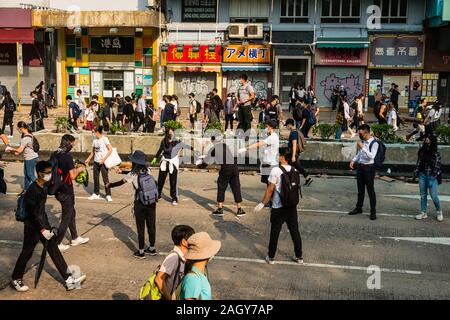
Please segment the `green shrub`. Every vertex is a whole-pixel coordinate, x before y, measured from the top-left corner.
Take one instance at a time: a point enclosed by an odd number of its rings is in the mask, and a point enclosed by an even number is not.
[[[69,122],[67,117],[57,117],[54,122],[55,127],[56,125],[56,130],[58,133],[63,131],[67,130],[68,126],[69,126]]]
[[[378,139],[383,141],[387,143],[402,143],[406,142],[401,137],[397,136],[396,132],[393,127],[387,124],[375,124],[370,126],[374,136]]]
[[[113,135],[117,133],[117,132],[121,132],[123,133],[127,132],[127,129],[119,124],[118,122],[112,122],[114,123],[110,123],[109,128],[109,132]]]
[[[438,138],[443,144],[449,145],[450,143],[450,125],[441,125],[437,127],[436,131],[435,131]]]
[[[260,123],[259,123],[257,127],[257,129],[258,129],[262,130],[266,128],[266,126],[264,122]]]
[[[212,122],[208,123],[205,129],[205,131],[209,130],[213,130],[213,129],[217,130],[221,132],[223,132],[222,125],[220,121],[215,121],[217,122]]]
[[[339,126],[338,124],[332,124],[322,123],[313,127],[313,134],[318,134],[324,142],[325,141],[329,141],[331,137],[335,134]]]
[[[165,129],[169,129],[169,128],[173,130],[174,131],[179,129],[183,129],[183,125],[179,122],[174,120],[170,120],[165,122],[164,123],[164,127]]]

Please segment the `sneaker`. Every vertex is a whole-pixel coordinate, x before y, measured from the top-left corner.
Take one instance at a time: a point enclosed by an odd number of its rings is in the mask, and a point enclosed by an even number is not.
[[[175,206],[179,205],[178,204],[178,202],[176,201],[172,201],[172,205]]]
[[[313,180],[312,178],[308,177],[308,179],[306,179],[304,186],[307,186],[308,187],[312,184]]]
[[[21,279],[17,279],[19,280],[12,280],[11,282],[11,286],[19,292],[25,292],[29,290],[29,287],[25,285]]]
[[[108,196],[107,194],[106,199],[108,202],[112,202],[113,201],[111,196],[109,194]]]
[[[352,210],[352,211],[347,214],[349,215],[353,215],[362,214],[362,210],[356,209]]]
[[[438,211],[437,214],[437,221],[442,222],[443,220],[443,213],[442,211]]]
[[[219,216],[223,216],[223,208],[219,208],[213,212],[212,211],[212,215]]]
[[[417,220],[420,220],[428,218],[428,217],[426,212],[421,212],[421,213],[415,216],[416,221]]]
[[[373,211],[370,215],[370,220],[376,220],[376,213],[374,212]]]
[[[292,261],[293,261],[299,264],[303,264],[303,258],[301,258],[294,256],[293,258],[292,256]]]
[[[77,237],[76,239],[71,241],[71,245],[74,246],[78,246],[78,245],[87,243],[90,239],[86,237],[87,238]]]
[[[65,245],[61,243],[61,244],[58,245],[58,248],[60,252],[64,252],[68,250],[70,247],[69,245]]]
[[[8,139],[13,139],[13,136],[12,135],[8,135]],[[27,289],[27,290],[29,290]],[[28,287],[27,287],[28,288]]]
[[[94,194],[93,194],[87,199],[90,200],[97,200],[101,199],[100,195]]]
[[[148,255],[154,256],[157,255],[156,249],[151,247],[148,247],[148,248],[144,250],[144,253]]]
[[[134,253],[134,257],[138,259],[145,259],[146,257],[144,252],[141,253],[139,250]]]
[[[67,291],[73,290],[74,289],[81,288],[81,284],[86,280],[86,275],[82,275],[78,278],[73,278],[73,276],[69,276],[69,277],[66,281],[66,287]]]
[[[269,265],[274,265],[275,261],[274,258],[271,258],[268,256],[267,255],[265,259],[266,261]]]
[[[239,208],[237,212],[236,216],[239,217],[246,215],[246,212],[241,208]]]

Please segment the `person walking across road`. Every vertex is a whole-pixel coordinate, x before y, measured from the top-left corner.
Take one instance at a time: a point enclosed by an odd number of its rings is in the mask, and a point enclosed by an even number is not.
[[[17,110],[17,107],[15,101],[13,100],[9,91],[5,91],[7,92],[4,92],[4,98],[1,104],[0,105],[0,111],[4,106],[5,108],[3,121],[2,130],[1,130],[3,133],[7,125],[8,126],[10,127],[10,133],[9,137],[12,138],[13,136],[13,126],[14,128],[13,122],[14,114]]]
[[[376,170],[374,163],[374,160],[377,154],[379,147],[379,142],[375,140],[371,134],[370,125],[364,124],[359,127],[359,136],[361,140],[356,143],[358,153],[352,160],[350,163],[350,169],[353,170],[356,168],[356,172],[358,193],[357,207],[348,214],[351,215],[361,214],[363,211],[363,207],[366,187],[370,201],[370,220],[376,220],[376,195],[374,187],[374,182]]]
[[[243,129],[244,133],[251,129],[251,124],[253,117],[251,108],[251,104],[255,98],[255,92],[253,88],[249,82],[248,83],[248,78],[246,74],[242,74],[240,77],[240,85],[238,91],[239,120],[238,129]]]
[[[139,98],[137,104],[136,110],[136,114],[137,118],[136,125],[134,128],[134,132],[138,132],[140,128],[140,127],[145,125],[144,121],[146,114],[145,115],[146,109],[146,98],[145,94],[142,94]]]

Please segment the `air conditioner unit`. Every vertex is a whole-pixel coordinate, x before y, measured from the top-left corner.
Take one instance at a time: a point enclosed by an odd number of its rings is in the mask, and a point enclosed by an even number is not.
[[[230,24],[228,28],[228,37],[231,39],[241,39],[245,37],[245,25],[243,24]]]
[[[253,39],[262,39],[263,37],[263,24],[247,24],[246,29],[246,38]]]

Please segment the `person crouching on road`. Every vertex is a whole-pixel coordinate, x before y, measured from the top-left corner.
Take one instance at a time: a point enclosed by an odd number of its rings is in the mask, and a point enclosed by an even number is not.
[[[58,248],[58,243],[54,235],[45,210],[45,206],[47,199],[47,188],[46,183],[50,181],[52,176],[52,164],[47,161],[40,161],[36,164],[37,180],[32,183],[26,192],[24,197],[27,216],[24,222],[24,234],[23,247],[15,266],[12,276],[11,286],[20,292],[24,292],[30,289],[24,284],[22,279],[24,275],[27,263],[31,258],[36,246],[40,240],[45,245],[46,241],[47,250],[55,266],[64,280],[66,285],[67,290],[72,290],[80,286],[82,282],[86,279],[86,275],[82,275],[76,277],[69,273],[67,264],[63,256]]]
[[[158,189],[155,181],[147,164],[145,155],[141,150],[137,150],[128,158],[132,163],[132,169],[130,173],[126,175],[124,179],[114,183],[110,183],[105,186],[108,188],[112,188],[120,186],[126,183],[132,183],[135,192],[134,199],[134,207],[133,211],[136,220],[139,248],[134,254],[134,257],[140,259],[145,259],[147,253],[152,256],[156,255],[155,243],[156,239],[156,204],[158,200]],[[146,225],[148,233],[150,245],[146,250],[145,248],[145,229]]]
[[[261,203],[254,208],[256,212],[260,211],[270,200],[272,201],[271,218],[270,217],[271,225],[270,238],[268,252],[266,259],[267,264],[274,264],[274,260],[277,249],[279,235],[281,231],[283,224],[286,223],[294,245],[295,256],[291,259],[299,264],[303,263],[301,236],[299,230],[297,209],[298,201],[298,193],[296,200],[288,203],[282,199],[290,199],[283,192],[282,184],[286,182],[282,181],[288,176],[291,182],[290,185],[294,185],[295,180],[299,184],[299,174],[293,167],[288,164],[288,161],[292,156],[288,147],[281,147],[279,150],[279,160],[280,166],[273,168],[269,176],[267,189]],[[299,189],[291,192],[299,192]]]
[[[181,283],[180,300],[212,300],[212,290],[207,275],[207,265],[213,257],[217,254],[221,247],[221,242],[216,240],[212,240],[208,233],[204,232],[198,232],[188,238],[188,250],[185,256],[186,259],[185,274]]]
[[[108,169],[105,165],[106,159],[110,156],[113,151],[112,147],[107,137],[103,135],[103,128],[104,127],[100,126],[95,129],[95,137],[93,143],[92,150],[85,162],[86,166],[88,166],[92,158],[94,158],[93,172],[94,174],[94,193],[87,200],[97,200],[101,199],[100,194],[100,186],[99,177],[101,172],[105,186],[109,183],[108,174]],[[105,188],[106,195],[106,199],[109,203],[112,201],[111,192],[110,188]]]

